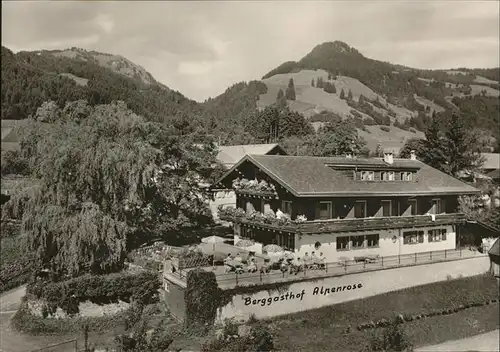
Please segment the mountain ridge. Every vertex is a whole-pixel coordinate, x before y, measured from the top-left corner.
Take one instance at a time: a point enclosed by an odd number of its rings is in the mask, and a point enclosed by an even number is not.
[[[299,61],[287,61],[265,74],[261,80],[235,83],[219,95],[199,103],[157,81],[147,70],[122,56],[75,48],[14,53],[2,46],[2,84],[2,110],[2,119],[19,119],[33,115],[43,101],[54,100],[61,106],[67,101],[86,99],[92,104],[108,103],[112,100],[124,100],[132,110],[150,120],[167,123],[173,119],[186,117],[215,135],[222,135],[230,144],[234,134],[243,134],[244,127],[255,116],[256,112],[276,103],[279,90],[285,91],[290,79],[295,80],[296,99],[286,101],[286,105],[293,111],[301,113],[314,124],[321,125],[333,116],[353,119],[362,135],[368,138],[375,133],[373,125],[385,125],[398,133],[406,134],[403,141],[415,135],[410,128],[423,131],[428,118],[434,114],[447,114],[458,110],[491,132],[496,139],[500,139],[493,127],[498,118],[494,113],[498,103],[500,68],[431,70],[421,70],[368,58],[355,48],[341,41],[319,43]],[[328,87],[318,87],[318,79]]]

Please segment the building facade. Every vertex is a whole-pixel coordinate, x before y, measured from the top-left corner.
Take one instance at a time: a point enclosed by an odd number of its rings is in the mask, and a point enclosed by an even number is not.
[[[355,259],[366,256],[388,256],[456,249],[457,233],[466,220],[464,214],[458,213],[458,196],[466,194],[480,194],[478,190],[417,160],[414,154],[408,159],[395,159],[390,151],[382,158],[327,157],[248,155],[230,169],[214,187],[234,189],[236,197],[235,207],[220,209],[219,218],[234,223],[235,243],[241,238],[251,239],[256,243],[251,249],[260,252],[265,244],[276,244],[302,256],[313,251],[320,253],[330,262]]]
[[[244,158],[246,154],[259,155],[286,155],[286,152],[276,143],[271,144],[258,144],[246,145],[224,146],[219,146],[219,151],[216,159],[228,169],[230,169],[238,162]],[[213,215],[216,220],[218,219],[217,209],[219,206],[226,207],[235,206],[236,202],[236,196],[233,189],[223,187],[218,189],[214,188],[212,192],[212,198],[209,205]]]

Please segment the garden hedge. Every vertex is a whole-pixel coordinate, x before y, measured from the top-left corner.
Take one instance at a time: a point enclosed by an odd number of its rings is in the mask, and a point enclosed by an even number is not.
[[[126,310],[111,316],[91,317],[79,317],[62,319],[44,318],[32,314],[29,309],[27,301],[23,300],[18,310],[11,320],[11,324],[14,329],[21,332],[33,335],[51,335],[73,333],[78,332],[82,332],[86,325],[89,331],[104,332],[115,329],[117,326],[124,325],[130,315],[129,310]]]
[[[119,300],[127,302],[133,301],[143,305],[154,303],[159,299],[158,295],[161,284],[158,274],[147,271],[136,273],[127,273],[123,272],[106,275],[86,275],[61,282],[53,282],[38,280],[30,282],[27,287],[27,295],[47,302],[50,313],[53,313],[59,307],[69,314],[73,314],[78,312],[78,302],[88,301],[100,305],[119,302]]]

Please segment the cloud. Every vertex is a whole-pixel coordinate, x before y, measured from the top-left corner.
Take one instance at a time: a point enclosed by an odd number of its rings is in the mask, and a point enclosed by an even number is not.
[[[269,2],[96,2],[40,2],[4,2],[2,14],[2,44],[14,50],[63,48],[74,46],[122,55],[147,69],[159,81],[193,99],[202,100],[220,94],[229,86],[239,81],[257,79],[283,62],[302,58],[316,45],[326,41],[341,40],[355,47],[367,57],[420,68],[479,67],[498,67],[499,55],[499,3],[494,1],[446,1],[326,2],[322,1],[292,2],[279,1]]]

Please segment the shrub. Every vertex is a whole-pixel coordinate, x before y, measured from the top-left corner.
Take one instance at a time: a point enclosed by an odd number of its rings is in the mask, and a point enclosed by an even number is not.
[[[212,327],[216,317],[217,310],[221,305],[222,290],[218,287],[214,272],[207,272],[201,269],[196,269],[188,272],[187,276],[185,297],[186,311],[186,317],[185,322],[187,327],[191,329]]]
[[[60,282],[49,282],[38,279],[29,283],[27,287],[27,294],[47,302],[49,313],[53,314],[59,307],[69,314],[74,314],[78,313],[78,303],[86,301],[101,305],[116,302],[120,300],[127,302],[133,301],[143,305],[154,303],[158,301],[158,291],[161,287],[161,283],[156,273],[146,271],[138,273],[121,273],[99,276],[87,275]]]
[[[381,130],[386,132],[390,132],[390,128],[386,126],[380,126],[380,128]]]
[[[240,336],[236,334],[230,334],[228,335],[224,334],[214,337],[203,344],[201,350],[204,352],[218,351],[229,352],[237,351],[260,352],[274,351],[274,342],[272,334],[268,326],[258,323],[251,327],[249,334],[244,336]]]
[[[367,348],[367,351],[371,352],[382,351],[405,351],[409,352],[413,351],[413,344],[409,340],[402,326],[403,325],[395,324],[389,327],[384,329],[382,333],[377,334],[373,335],[370,344]]]
[[[20,307],[11,320],[11,325],[15,330],[34,335],[50,335],[80,332],[87,326],[89,331],[104,332],[114,329],[118,326],[122,325],[125,318],[128,312],[124,311],[112,316],[92,317],[78,317],[66,319],[61,319],[45,318],[34,315],[29,310],[27,301],[23,300]]]
[[[411,127],[410,129],[409,127],[409,131],[416,134],[417,130],[416,132],[415,128]]]

